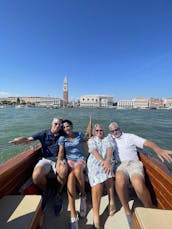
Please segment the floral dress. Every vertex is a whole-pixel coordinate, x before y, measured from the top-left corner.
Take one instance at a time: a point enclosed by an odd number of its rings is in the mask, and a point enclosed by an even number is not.
[[[107,137],[103,139],[99,139],[98,137],[94,137],[94,138],[89,139],[88,143],[89,153],[90,153],[89,157],[87,161],[88,176],[89,182],[91,187],[100,183],[102,183],[108,179],[114,176],[114,174],[112,173],[106,174],[102,169],[100,161],[98,161],[92,153],[94,149],[95,150],[96,149],[102,157],[104,159],[106,159],[106,152],[109,147],[114,147],[114,144],[109,141],[108,141]]]

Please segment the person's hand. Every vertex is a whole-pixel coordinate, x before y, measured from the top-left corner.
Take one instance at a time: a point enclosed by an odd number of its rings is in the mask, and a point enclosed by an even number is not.
[[[159,158],[160,158],[161,161],[164,162],[164,158],[167,162],[171,163],[172,162],[172,158],[170,154],[172,154],[172,151],[170,150],[163,149],[158,146],[157,144],[152,141],[148,140],[147,139],[144,143],[144,146],[148,147],[154,150]]]
[[[28,139],[25,137],[17,137],[12,140],[8,142],[8,143],[16,145],[21,144],[22,145],[26,145],[28,143]]]
[[[172,158],[171,154],[172,156],[172,151],[168,150],[161,149],[161,151],[160,149],[157,153],[158,158],[159,157],[162,162],[164,162],[164,159],[168,161],[170,163],[172,162]]]
[[[101,163],[102,169],[103,169],[105,173],[110,174],[112,171],[111,161],[109,160],[103,160]]]
[[[56,165],[56,170],[58,174],[60,170],[60,167],[66,165],[66,161],[64,160],[59,160],[58,158]]]

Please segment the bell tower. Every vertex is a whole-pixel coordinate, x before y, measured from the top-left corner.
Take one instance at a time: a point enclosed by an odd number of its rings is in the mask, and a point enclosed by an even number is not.
[[[67,77],[65,76],[63,84],[63,99],[65,103],[66,106],[68,103],[68,84]]]

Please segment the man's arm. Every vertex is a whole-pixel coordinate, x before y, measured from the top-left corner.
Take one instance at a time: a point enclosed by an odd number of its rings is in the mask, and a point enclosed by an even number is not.
[[[27,137],[29,138],[23,137],[17,137],[12,140],[8,142],[15,145],[22,144],[20,145],[25,145],[30,143],[35,140],[32,138],[34,137]]]
[[[144,146],[150,148],[155,151],[155,152],[159,158],[160,158],[163,163],[164,161],[164,159],[168,161],[170,164],[172,161],[172,157],[169,155],[172,154],[172,151],[163,149],[158,146],[157,144],[152,141],[148,140],[147,139],[144,143]]]

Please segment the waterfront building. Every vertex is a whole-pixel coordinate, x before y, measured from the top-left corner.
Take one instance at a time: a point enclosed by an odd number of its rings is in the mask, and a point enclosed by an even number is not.
[[[35,106],[42,107],[62,107],[63,105],[63,100],[61,98],[51,97],[36,97],[30,96],[32,97],[23,96],[25,97],[21,96],[23,97],[14,97],[0,98],[0,101],[5,101],[17,104],[34,104]]]
[[[68,81],[66,76],[65,76],[63,84],[63,94],[64,106],[67,106],[69,101],[68,100]]]
[[[19,96],[19,97],[12,96],[10,97],[0,98],[0,101],[6,101],[10,103],[18,104],[25,103],[34,103],[34,104],[38,102],[36,101],[39,101],[41,97],[35,97],[29,96],[31,97],[22,96],[24,97]]]
[[[165,98],[166,99],[163,99],[165,109],[166,108],[171,108],[172,110],[172,98]]]
[[[117,103],[117,109],[132,109],[134,107],[134,103],[133,100],[119,100]]]
[[[148,99],[143,97],[137,97],[132,100],[133,102],[133,108],[138,109],[143,109],[148,108],[149,103],[148,105]]]
[[[113,105],[113,97],[109,95],[84,95],[80,96],[80,107],[98,107],[96,108],[105,107],[112,107]]]
[[[39,107],[55,108],[59,108],[63,106],[63,100],[61,98],[51,97],[40,97],[40,101],[37,101],[35,105]]]
[[[156,108],[154,109],[160,108],[164,108],[164,103],[163,99],[159,98],[150,98],[148,102],[149,104],[149,108],[153,109]]]

